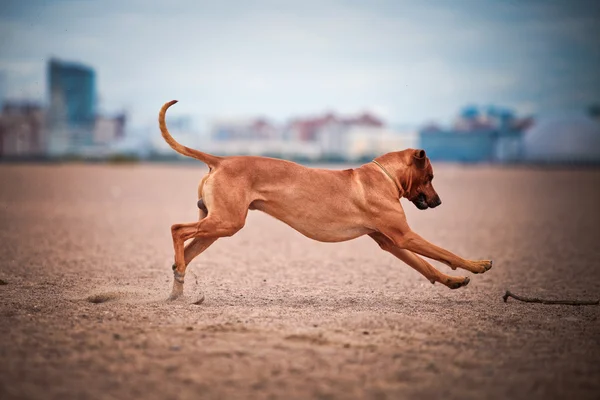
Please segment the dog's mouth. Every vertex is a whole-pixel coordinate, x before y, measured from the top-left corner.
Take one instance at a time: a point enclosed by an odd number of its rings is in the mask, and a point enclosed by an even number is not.
[[[440,198],[436,195],[433,197],[428,199],[427,195],[423,193],[418,193],[417,196],[410,200],[419,210],[425,210],[429,208],[435,208],[442,203]]]
[[[417,197],[412,200],[411,200],[416,207],[420,210],[425,210],[430,207],[429,206],[426,199],[425,195],[423,193],[419,193]]]

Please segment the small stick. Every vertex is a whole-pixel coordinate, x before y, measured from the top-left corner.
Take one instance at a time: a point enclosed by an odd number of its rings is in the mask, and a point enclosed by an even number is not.
[[[600,300],[592,301],[567,300],[549,300],[536,298],[532,298],[516,295],[507,290],[503,297],[504,302],[507,302],[508,297],[512,297],[517,300],[524,302],[536,303],[547,304],[553,304],[574,305],[578,306],[579,305],[600,305]]]

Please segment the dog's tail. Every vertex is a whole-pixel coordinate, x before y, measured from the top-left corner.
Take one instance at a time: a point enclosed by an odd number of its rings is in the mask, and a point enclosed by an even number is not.
[[[165,103],[162,107],[159,113],[159,125],[162,135],[165,140],[173,149],[179,153],[202,161],[212,168],[217,166],[223,158],[215,156],[190,148],[179,143],[172,137],[167,128],[165,120],[166,111],[171,106],[178,102],[177,100],[172,100],[172,101]]]

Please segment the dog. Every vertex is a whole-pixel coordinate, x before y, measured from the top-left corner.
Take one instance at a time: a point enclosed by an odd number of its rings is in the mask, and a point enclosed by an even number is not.
[[[449,276],[439,271],[419,255],[445,263],[453,270],[461,268],[475,274],[487,272],[492,266],[492,260],[475,261],[464,259],[427,241],[410,229],[399,198],[405,197],[421,210],[438,207],[441,201],[432,184],[433,168],[423,149],[409,149],[387,153],[356,169],[330,170],[309,168],[289,161],[255,156],[241,156],[219,157],[181,145],[169,133],[165,120],[166,110],[178,101],[174,100],[164,104],[159,113],[159,125],[163,138],[176,152],[203,161],[209,168],[209,172],[201,179],[198,189],[199,221],[172,225],[171,230],[175,256],[173,267],[174,279],[170,300],[182,297],[186,266],[219,238],[232,236],[244,227],[248,210],[260,210],[280,220],[309,238],[323,242],[343,242],[368,234],[384,250],[392,254],[419,272],[432,283],[438,282],[453,290],[465,286],[471,281],[468,277]]]

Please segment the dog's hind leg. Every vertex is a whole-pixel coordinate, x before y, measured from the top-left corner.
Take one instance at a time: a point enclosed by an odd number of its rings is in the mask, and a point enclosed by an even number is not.
[[[186,267],[192,259],[207,248],[220,237],[232,236],[244,226],[248,210],[248,202],[243,198],[243,193],[238,196],[232,195],[231,189],[227,195],[215,196],[218,201],[210,201],[209,212],[207,216],[194,223],[176,224],[171,227],[175,257],[173,290],[169,299],[175,299],[183,295],[183,286]],[[185,249],[184,247],[185,240],[194,239]]]
[[[428,262],[415,254],[408,250],[402,249],[397,246],[383,234],[376,232],[368,235],[375,240],[382,249],[392,254],[407,264],[427,278],[432,283],[439,282],[452,289],[456,289],[463,286],[466,286],[470,281],[468,277],[458,277],[446,275],[438,270]]]
[[[208,238],[194,237],[192,241],[185,245],[184,252],[185,268],[190,264],[192,260],[203,252],[218,239],[216,238]],[[177,293],[171,298],[175,298],[180,296],[183,290],[183,278],[185,274],[185,269],[181,272],[177,271],[177,265],[175,262],[172,267],[175,274],[176,271],[176,278],[174,281],[174,293]],[[199,220],[205,219],[208,211],[201,209],[199,213]],[[181,278],[178,281],[177,277]]]
[[[183,293],[183,287],[185,274],[187,267],[192,260],[203,252],[219,238],[213,237],[196,237],[184,247],[184,257],[185,263],[183,269],[177,267],[177,263],[174,263],[172,267],[174,274],[173,288],[169,299],[174,300],[180,297]]]
[[[171,227],[175,255],[174,276],[174,281],[172,293],[169,299],[175,299],[179,297],[183,294],[183,286],[186,267],[186,258],[184,246],[184,242],[189,239],[195,239],[188,247],[188,257],[192,258],[207,248],[220,237],[232,236],[244,226],[244,218],[240,221],[228,221],[214,217],[212,215],[198,222],[185,224],[176,224]]]
[[[201,238],[195,237],[192,241],[185,245],[184,252],[184,256],[186,267],[190,264],[192,260],[203,252],[218,239],[216,238]],[[173,265],[174,269],[176,269],[176,264]]]

